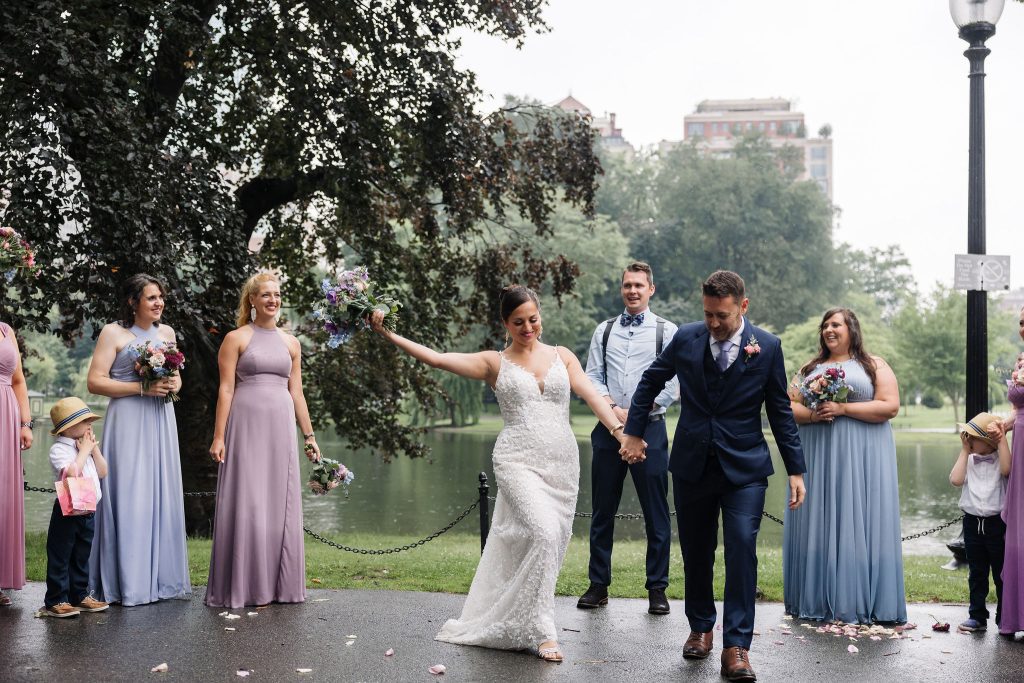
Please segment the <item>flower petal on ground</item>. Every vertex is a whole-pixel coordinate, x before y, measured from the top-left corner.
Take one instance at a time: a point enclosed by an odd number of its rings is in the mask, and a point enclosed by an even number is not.
[[[241,670],[241,669],[236,671],[236,676],[241,677],[247,677],[252,673],[248,670]]]
[[[296,672],[301,674],[312,673],[313,670],[310,668],[296,668]]]
[[[849,644],[847,649],[849,653],[855,653],[859,652],[859,650],[855,645],[851,644]]]
[[[445,673],[446,667],[442,664],[438,664],[428,668],[428,671],[432,674],[437,675],[441,675]]]
[[[168,672],[169,668],[167,663],[162,663],[158,665],[153,667],[149,670],[153,673],[157,673]]]
[[[388,657],[394,655],[394,650],[393,648],[389,648],[389,649],[385,651],[384,656]]]

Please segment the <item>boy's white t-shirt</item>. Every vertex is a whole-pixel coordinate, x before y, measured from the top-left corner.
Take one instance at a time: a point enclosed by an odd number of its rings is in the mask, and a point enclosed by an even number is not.
[[[963,512],[980,517],[988,517],[1000,514],[1004,507],[1007,482],[1007,478],[1001,475],[1000,471],[998,450],[988,455],[969,454],[967,460],[966,478],[962,489],[959,506]]]
[[[64,436],[58,436],[51,446],[49,453],[50,463],[54,470],[55,481],[59,481],[64,469],[75,462],[78,456],[78,448],[75,440]],[[97,504],[102,496],[99,479],[91,453],[86,459],[81,476],[90,476],[93,480],[96,493]]]

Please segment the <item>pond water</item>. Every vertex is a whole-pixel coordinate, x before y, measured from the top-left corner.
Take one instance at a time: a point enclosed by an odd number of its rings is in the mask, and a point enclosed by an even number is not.
[[[304,512],[306,526],[342,542],[351,531],[404,536],[411,542],[440,529],[478,498],[478,474],[485,471],[493,488],[494,479],[489,457],[495,437],[457,432],[439,432],[428,435],[426,441],[432,448],[434,457],[421,459],[396,458],[389,464],[364,452],[344,452],[339,441],[326,439],[321,442],[324,453],[343,462],[357,474],[347,499],[339,489],[326,496],[317,497],[304,490]],[[928,438],[901,440],[897,450],[903,535],[917,533],[958,515],[958,491],[948,484],[948,475],[958,444],[951,434],[948,447]],[[35,444],[25,456],[26,479],[34,486],[53,487],[47,454],[51,439],[44,429],[37,429]],[[46,531],[52,504],[52,494],[26,493],[26,528],[31,532]],[[944,544],[958,535],[959,524],[937,534],[903,543],[907,554],[948,554]],[[774,454],[776,475],[770,478],[765,510],[781,519],[787,498],[786,478],[778,456]],[[577,510],[590,512],[590,447],[588,439],[579,442],[581,454],[581,486]],[[783,527],[768,519],[763,520],[760,543],[777,546],[781,544]],[[620,520],[615,531],[618,538],[643,538],[643,520]],[[640,513],[640,509],[631,481],[625,484],[620,513]],[[450,533],[479,534],[479,514],[475,510]],[[573,533],[585,539],[589,532],[589,519],[577,517]],[[309,471],[303,458],[303,482]]]

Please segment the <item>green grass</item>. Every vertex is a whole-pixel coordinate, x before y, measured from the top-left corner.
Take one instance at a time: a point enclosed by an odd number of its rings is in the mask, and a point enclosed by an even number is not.
[[[479,559],[479,538],[464,534],[449,534],[414,550],[383,556],[361,555],[340,551],[310,539],[306,541],[307,587],[342,589],[349,588],[458,593],[467,593]],[[906,595],[909,602],[965,603],[968,599],[967,576],[965,571],[952,572],[940,569],[949,556],[908,556],[904,556]],[[609,593],[615,597],[646,598],[644,574],[646,546],[644,541],[616,541],[613,559],[613,583]],[[559,595],[580,595],[587,587],[588,544],[585,538],[573,538],[556,589]],[[781,548],[763,547],[759,549],[759,586],[766,601],[782,601]],[[207,580],[211,542],[207,539],[189,539],[188,546],[191,579],[194,585],[204,585]],[[27,537],[28,579],[35,581],[45,581],[45,534],[32,534]],[[409,539],[389,536],[353,535],[335,541],[360,548],[386,548],[404,545]],[[671,560],[669,598],[684,598],[681,562],[676,544]],[[722,600],[724,583],[724,562],[720,548],[716,562],[715,599]],[[995,601],[994,591],[989,600]]]

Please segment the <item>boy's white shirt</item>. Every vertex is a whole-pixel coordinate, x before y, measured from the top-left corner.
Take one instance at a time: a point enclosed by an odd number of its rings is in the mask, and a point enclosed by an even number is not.
[[[988,455],[980,456],[984,458],[993,457],[992,462],[976,462],[976,454],[972,453],[967,456],[966,476],[962,489],[959,506],[963,512],[980,517],[990,517],[1001,513],[1005,503],[1007,479],[1001,475],[998,450]]]
[[[78,454],[78,447],[76,441],[68,437],[58,435],[51,447],[49,453],[49,459],[54,471],[55,481],[60,481],[63,470],[77,460]],[[97,504],[102,496],[98,474],[91,453],[86,459],[81,476],[90,476],[93,480],[96,493]]]

